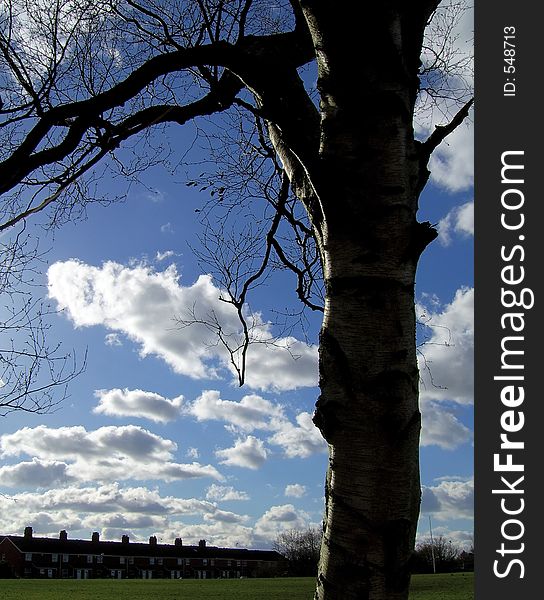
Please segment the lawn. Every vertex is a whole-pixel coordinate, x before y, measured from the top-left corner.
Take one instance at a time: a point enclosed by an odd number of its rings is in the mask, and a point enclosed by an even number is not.
[[[272,579],[208,580],[65,580],[58,581],[46,580],[0,580],[0,600],[92,600],[154,600],[158,597],[162,600],[260,600],[264,597],[268,600],[311,600],[315,581],[311,578]],[[413,577],[410,600],[473,600],[473,573],[468,573],[435,575],[417,575]]]

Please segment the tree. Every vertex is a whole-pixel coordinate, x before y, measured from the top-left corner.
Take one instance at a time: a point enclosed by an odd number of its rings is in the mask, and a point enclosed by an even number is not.
[[[253,337],[244,312],[248,292],[274,261],[296,274],[298,296],[309,309],[323,312],[319,351],[320,393],[313,420],[329,445],[330,458],[325,489],[326,506],[316,598],[406,599],[420,501],[418,378],[415,342],[414,285],[418,257],[437,234],[431,223],[417,221],[418,198],[429,177],[428,162],[437,145],[466,118],[472,101],[454,89],[450,96],[462,108],[423,142],[414,136],[414,114],[418,96],[439,94],[431,72],[443,74],[446,42],[437,39],[435,61],[420,61],[427,26],[437,12],[438,1],[354,3],[305,0],[272,3],[262,0],[173,0],[62,0],[51,5],[11,0],[1,12],[0,39],[3,143],[0,158],[0,193],[4,195],[1,231],[13,230],[34,214],[46,211],[53,226],[73,217],[90,202],[103,200],[94,191],[101,164],[133,176],[155,159],[149,143],[130,165],[123,150],[163,124],[185,124],[201,116],[243,114],[252,131],[240,127],[241,143],[269,166],[250,165],[250,183],[241,181],[238,173],[217,173],[212,190],[218,202],[239,198],[255,183],[269,208],[267,228],[262,227],[262,262],[254,269],[222,268],[227,300],[236,307],[243,326],[243,339],[232,340],[213,319],[207,321],[228,348],[243,383],[246,354]],[[306,64],[316,65],[319,108],[299,71]],[[286,250],[279,232],[289,227],[294,245]],[[315,289],[322,277],[324,306],[315,301]]]
[[[0,329],[3,334],[0,350],[0,417],[15,411],[43,414],[52,410],[66,398],[68,384],[85,368],[85,358],[79,366],[74,353],[64,353],[60,343],[55,343],[50,339],[47,319],[52,310],[41,301],[35,299],[34,293],[37,286],[32,279],[36,265],[43,257],[39,253],[37,241],[26,235],[23,227],[12,240],[0,241],[0,294],[2,298]]]
[[[457,569],[461,555],[461,551],[458,545],[447,539],[442,535],[432,539],[426,539],[417,544],[415,552],[415,558],[417,562],[425,568],[426,572],[434,572],[436,567],[436,572],[449,572]]]
[[[293,576],[316,576],[322,535],[320,531],[314,528],[309,528],[305,531],[295,530],[291,530],[279,533],[274,543],[274,549],[286,558],[288,562],[288,573]]]

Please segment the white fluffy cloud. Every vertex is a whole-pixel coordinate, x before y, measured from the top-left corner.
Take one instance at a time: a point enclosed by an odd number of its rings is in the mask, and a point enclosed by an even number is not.
[[[307,513],[294,508],[291,504],[271,507],[260,516],[252,518],[222,509],[212,502],[192,498],[182,499],[171,496],[162,496],[158,491],[142,487],[121,487],[117,482],[96,487],[86,486],[73,486],[37,493],[21,493],[10,497],[0,496],[0,512],[3,516],[3,533],[21,534],[26,526],[31,525],[37,534],[56,536],[60,530],[67,529],[70,537],[86,538],[90,531],[100,531],[102,539],[120,539],[122,534],[129,534],[132,541],[145,541],[149,535],[154,534],[166,543],[172,543],[175,537],[182,537],[184,544],[194,544],[205,538],[210,544],[227,547],[270,547],[277,534],[288,529],[304,529],[312,524]],[[16,503],[17,510],[12,510]]]
[[[474,173],[474,129],[472,124],[468,123],[460,126],[437,148],[431,157],[428,168],[431,172],[431,180],[440,186],[452,192],[466,190],[473,185]],[[445,124],[442,119],[440,124]]]
[[[421,404],[422,420],[421,445],[426,446],[435,445],[447,450],[452,450],[472,440],[472,433],[470,429],[460,422],[458,418],[451,412],[445,409],[443,404],[435,402],[423,400]]]
[[[75,260],[54,263],[48,270],[49,297],[56,301],[59,308],[64,309],[76,327],[104,326],[113,333],[122,333],[138,345],[142,357],[152,355],[160,357],[177,373],[194,378],[218,378],[227,368],[232,372],[228,354],[222,345],[217,343],[216,333],[203,323],[194,322],[189,326],[178,327],[176,319],[220,323],[224,336],[237,345],[241,330],[235,310],[230,304],[220,301],[221,290],[213,285],[210,275],[202,275],[191,286],[182,286],[174,264],[159,273],[146,265],[126,266],[110,261],[97,268]],[[317,384],[317,347],[306,344],[292,337],[273,339],[270,324],[262,322],[259,316],[254,314],[249,317],[255,325],[251,334],[256,343],[251,346],[247,358],[247,384],[256,389],[288,390]]]
[[[3,532],[19,533],[29,524],[42,534],[53,534],[62,529],[76,530],[80,529],[101,531],[112,539],[119,536],[117,530],[151,529],[157,531],[161,529],[168,531],[167,538],[171,543],[172,531],[181,532],[180,517],[192,516],[203,519],[207,523],[229,529],[234,524],[245,522],[249,517],[222,510],[214,503],[193,498],[183,499],[172,496],[161,496],[158,491],[142,487],[134,487],[122,488],[117,482],[97,487],[74,486],[51,490],[40,493],[23,493],[8,497],[0,496],[0,512],[4,515]],[[17,506],[17,511],[11,510],[15,501]]]
[[[94,408],[94,412],[111,416],[124,417],[133,417],[146,418],[156,422],[164,423],[175,420],[180,414],[184,396],[179,396],[170,400],[156,393],[137,389],[130,390],[126,389],[96,390],[95,395],[99,400],[98,405]]]
[[[283,450],[286,457],[291,458],[297,457],[305,458],[313,454],[326,451],[327,446],[321,434],[314,424],[310,413],[304,412],[298,414],[295,418],[296,424],[292,423],[286,415],[282,406],[267,400],[255,394],[244,396],[240,402],[221,399],[220,392],[213,390],[205,390],[190,406],[187,410],[188,414],[195,416],[199,421],[214,420],[220,420],[225,422],[235,430],[247,433],[256,429],[274,432],[266,439],[270,444],[280,446]]]
[[[470,201],[453,209],[438,223],[439,240],[445,247],[452,243],[452,232],[464,237],[470,236],[474,236],[474,202]]]
[[[300,498],[306,495],[307,491],[306,486],[299,484],[288,484],[285,489],[284,493],[286,497],[291,497]]]
[[[265,447],[263,441],[253,436],[248,436],[245,440],[241,439],[237,439],[233,447],[216,451],[216,455],[220,460],[221,464],[252,469],[258,469],[268,457],[269,452]]]
[[[474,383],[473,368],[474,344],[474,288],[460,288],[456,293],[453,301],[445,306],[440,313],[420,305],[417,307],[419,318],[429,327],[430,337],[420,349],[419,365],[422,383],[420,391],[422,399],[435,401],[448,400],[465,405],[472,404]]]
[[[224,486],[213,484],[207,489],[206,495],[206,499],[212,501],[245,501],[250,499],[249,495],[244,491],[235,490],[232,486]]]
[[[447,480],[441,481],[437,486],[422,486],[422,501],[421,510],[423,514],[431,514],[436,518],[440,520],[455,519],[469,519],[473,518],[474,499],[474,481],[471,479],[467,481],[457,480]]]
[[[269,540],[275,539],[279,533],[292,529],[301,530],[305,529],[312,525],[308,514],[304,511],[296,509],[291,503],[283,505],[273,506],[260,517],[255,524],[255,534],[260,537]]]
[[[464,406],[473,404],[473,376],[474,332],[473,322],[474,288],[460,288],[456,293],[452,302],[441,309],[428,308],[420,304],[417,308],[419,319],[428,325],[428,339],[420,349],[419,364],[421,382],[420,391],[422,418],[422,446],[435,445],[451,450],[471,440],[473,434],[448,407],[448,403]]]
[[[68,465],[63,462],[33,458],[31,461],[0,467],[0,485],[11,488],[23,488],[27,487],[38,488],[44,488],[62,486],[75,481],[75,478],[68,474]]]
[[[163,252],[157,251],[155,258],[156,261],[160,262],[176,255],[174,251],[170,250],[168,250]]]
[[[282,407],[254,394],[245,396],[238,402],[220,399],[220,391],[212,390],[205,390],[194,402],[189,409],[189,413],[196,417],[198,421],[213,420],[221,420],[233,425],[243,431],[251,432],[255,429],[271,429],[280,420],[284,419]]]
[[[306,458],[313,454],[327,451],[327,445],[320,432],[314,424],[310,413],[302,412],[296,416],[297,426],[288,421],[283,422],[281,427],[268,440],[270,444],[278,445],[282,447],[286,456],[290,458]]]
[[[0,437],[0,456],[7,457],[26,455],[33,457],[34,463],[17,465],[1,473],[2,481],[7,485],[9,481],[22,483],[25,473],[34,470],[41,478],[41,484],[45,487],[51,487],[62,481],[79,481],[152,480],[174,481],[192,478],[209,477],[221,480],[222,476],[214,466],[196,463],[182,464],[171,461],[178,445],[137,426],[105,427],[89,432],[81,426],[52,429],[45,426],[39,426],[34,428],[25,427],[12,434],[6,434]]]
[[[113,346],[118,347],[122,346],[122,341],[120,335],[116,333],[108,333],[110,334],[106,334],[104,341],[107,346]]]

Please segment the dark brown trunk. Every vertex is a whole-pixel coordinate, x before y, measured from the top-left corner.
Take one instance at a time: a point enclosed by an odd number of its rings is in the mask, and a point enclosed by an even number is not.
[[[289,143],[279,127],[272,137],[297,193],[312,219],[323,265],[327,301],[320,338],[320,393],[314,419],[329,444],[324,530],[315,600],[407,600],[409,587],[409,562],[413,549],[420,506],[419,454],[420,414],[418,406],[419,379],[416,356],[414,292],[415,273],[420,253],[437,234],[430,225],[417,223],[418,196],[428,176],[420,145],[414,140],[413,117],[418,88],[418,72],[422,35],[434,2],[401,2],[365,3],[358,15],[343,2],[339,6],[314,0],[300,0],[316,50],[321,111],[319,158],[309,165]]]

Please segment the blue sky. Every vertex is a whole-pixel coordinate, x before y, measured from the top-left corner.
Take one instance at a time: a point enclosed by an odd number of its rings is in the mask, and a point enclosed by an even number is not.
[[[177,536],[192,544],[203,538],[215,545],[270,547],[279,531],[321,524],[326,448],[310,419],[317,396],[317,338],[319,319],[310,315],[307,331],[280,332],[272,323],[275,311],[297,306],[294,281],[286,274],[276,274],[250,298],[250,309],[261,336],[278,335],[274,348],[261,343],[250,348],[246,386],[239,388],[222,349],[202,326],[179,329],[174,318],[184,318],[192,307],[204,315],[213,310],[227,327],[237,327],[231,310],[217,299],[221,291],[197,262],[189,246],[198,245],[199,212],[205,195],[183,184],[183,172],[174,177],[158,166],[144,175],[144,185],[131,185],[126,201],[106,207],[90,206],[86,220],[68,224],[42,240],[49,250],[42,292],[60,312],[51,318],[51,336],[82,356],[88,350],[87,369],[70,384],[70,397],[51,415],[14,413],[0,420],[0,511],[3,533],[21,533],[28,524],[40,535],[56,535],[65,528],[71,537],[89,538],[92,531],[101,531],[103,539],[119,539],[123,533],[138,541],[153,535],[170,544]],[[467,546],[471,543],[473,490],[472,406],[473,400],[473,221],[472,198],[473,150],[472,127],[464,125],[440,147],[430,166],[433,174],[420,202],[420,220],[438,224],[440,236],[424,253],[419,268],[416,299],[421,325],[419,339],[423,423],[421,457],[423,496],[420,537],[428,535],[428,515],[433,516],[433,531]],[[192,140],[192,130],[175,131],[175,145],[181,148]],[[437,122],[436,118],[420,125],[422,136]],[[101,184],[113,190],[121,182],[105,179]]]

